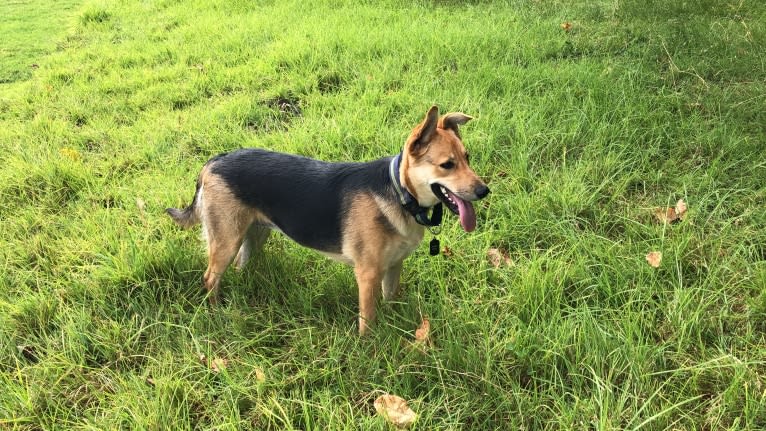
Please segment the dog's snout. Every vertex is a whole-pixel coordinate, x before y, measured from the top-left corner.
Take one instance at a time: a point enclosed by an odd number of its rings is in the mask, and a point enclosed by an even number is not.
[[[487,196],[490,192],[489,188],[486,185],[482,184],[475,187],[474,192],[478,199],[481,199]]]

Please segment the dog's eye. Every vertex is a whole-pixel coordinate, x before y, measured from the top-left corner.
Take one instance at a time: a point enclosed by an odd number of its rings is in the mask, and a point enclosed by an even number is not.
[[[448,170],[452,169],[455,167],[455,163],[452,161],[448,161],[441,164],[440,165],[441,168]]]

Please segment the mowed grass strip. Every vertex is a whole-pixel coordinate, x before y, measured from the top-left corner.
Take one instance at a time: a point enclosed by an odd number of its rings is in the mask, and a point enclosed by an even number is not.
[[[0,266],[0,429],[387,429],[372,403],[383,392],[399,395],[420,415],[414,429],[763,429],[766,425],[766,239],[764,139],[766,8],[758,1],[616,2],[331,2],[167,1],[147,2],[84,1],[75,13],[29,1],[14,9],[21,28],[59,27],[49,33],[14,31],[16,40],[52,47],[43,59],[28,49],[0,60],[0,71],[24,71],[0,85]],[[224,304],[210,309],[199,287],[206,261],[198,230],[181,231],[162,213],[165,207],[189,204],[199,168],[212,155],[242,147],[262,147],[330,160],[367,160],[397,153],[409,131],[432,104],[477,117],[462,130],[475,170],[488,180],[493,193],[477,207],[479,228],[467,235],[449,215],[440,238],[449,251],[430,259],[425,244],[404,263],[405,290],[398,302],[380,305],[379,319],[371,337],[356,337],[356,289],[352,271],[275,235],[244,272],[224,275]],[[673,205],[681,198],[689,204],[686,219],[670,224],[657,221],[654,209]],[[413,346],[414,332],[424,317],[430,320],[432,347]],[[659,269],[646,264],[646,253],[663,252]]]

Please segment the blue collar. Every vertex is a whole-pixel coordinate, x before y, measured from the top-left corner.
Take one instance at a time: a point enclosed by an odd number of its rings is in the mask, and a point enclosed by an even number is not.
[[[428,213],[431,208],[421,207],[415,198],[401,183],[399,173],[402,153],[400,153],[392,158],[389,168],[389,172],[391,180],[400,202],[404,209],[408,211],[415,219],[417,223],[427,227],[438,226],[441,224],[443,208],[441,203],[436,204],[433,208],[433,213],[429,220]]]

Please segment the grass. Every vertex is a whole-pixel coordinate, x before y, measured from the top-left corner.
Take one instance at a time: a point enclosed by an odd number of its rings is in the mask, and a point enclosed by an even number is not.
[[[67,0],[52,2],[41,0],[9,0],[0,4],[0,35],[3,41],[0,45],[0,85],[30,78],[33,71],[39,67],[38,62],[55,49],[58,37],[64,35],[68,20],[75,13],[81,2],[77,0]]]
[[[4,44],[0,64],[0,233],[0,429],[387,429],[371,404],[384,391],[405,397],[420,416],[413,429],[764,429],[766,423],[766,171],[764,160],[766,73],[766,7],[756,0],[570,2],[566,1],[299,2],[197,1],[115,2],[90,0],[51,5],[27,0],[0,6]],[[356,296],[352,271],[275,235],[248,271],[225,274],[223,305],[210,310],[198,288],[205,261],[198,231],[179,231],[162,212],[190,201],[198,168],[213,154],[252,145],[332,160],[367,160],[398,152],[408,132],[432,103],[476,116],[463,130],[475,170],[488,179],[493,192],[478,210],[478,231],[466,235],[449,216],[441,240],[453,253],[429,259],[426,243],[404,263],[405,290],[399,302],[381,305],[375,333],[360,340],[355,334]],[[652,211],[683,198],[690,206],[686,220],[670,225],[656,222]],[[422,317],[431,319],[433,347],[422,351],[410,345]],[[510,264],[495,268],[486,256],[491,247],[507,252]],[[656,249],[664,255],[660,268],[649,267],[643,256]]]

